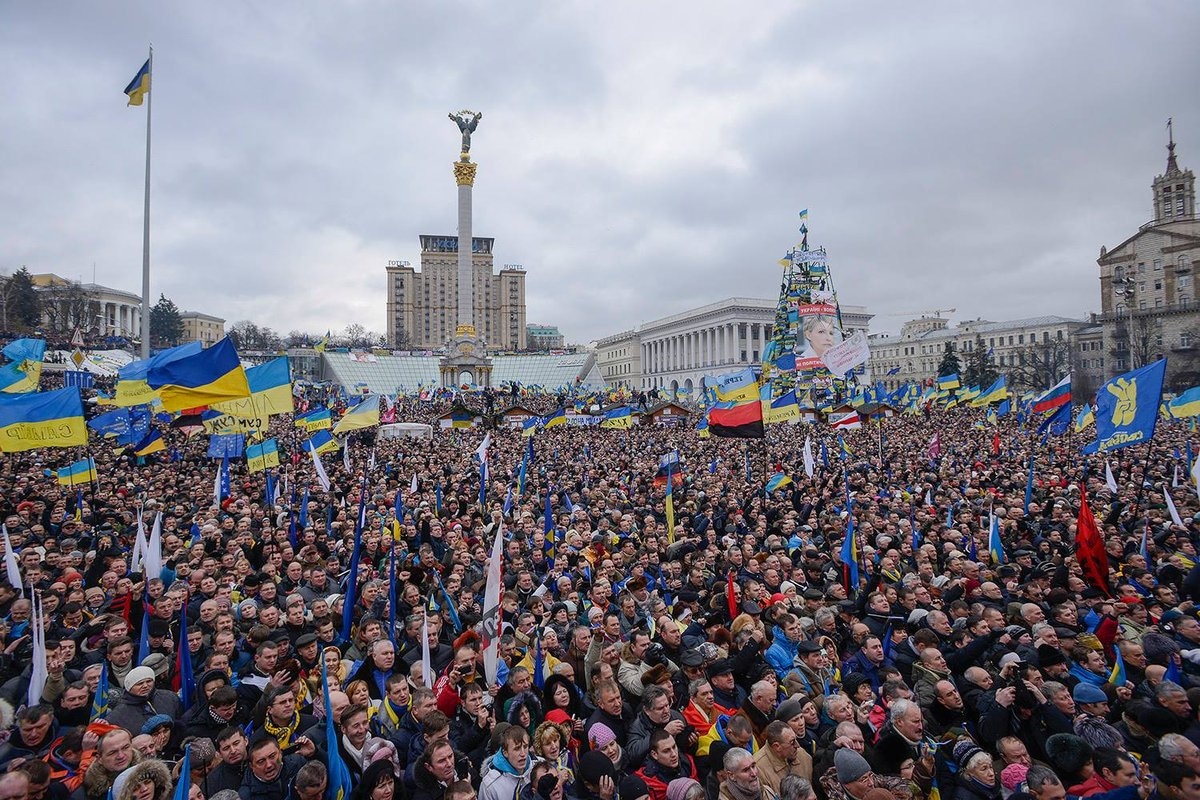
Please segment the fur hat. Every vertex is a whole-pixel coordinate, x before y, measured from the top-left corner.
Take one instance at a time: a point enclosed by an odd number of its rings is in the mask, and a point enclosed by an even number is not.
[[[1046,740],[1045,748],[1050,765],[1060,776],[1067,777],[1077,776],[1081,768],[1092,759],[1094,750],[1085,740],[1075,734],[1054,734]]]

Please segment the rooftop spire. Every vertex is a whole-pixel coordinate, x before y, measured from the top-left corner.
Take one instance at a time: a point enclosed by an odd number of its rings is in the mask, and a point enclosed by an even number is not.
[[[1173,140],[1173,118],[1169,118],[1167,124],[1168,136],[1169,140],[1167,145],[1168,155],[1166,174],[1171,176],[1180,172],[1176,159],[1175,152],[1175,144]]]

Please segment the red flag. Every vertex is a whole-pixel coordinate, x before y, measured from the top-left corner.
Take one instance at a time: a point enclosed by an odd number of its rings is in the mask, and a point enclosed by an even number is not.
[[[993,455],[1000,455],[1001,443],[1000,437],[998,433],[994,433],[992,445]]]
[[[731,623],[738,615],[738,607],[736,599],[734,581],[734,574],[732,570],[727,574],[727,600]]]
[[[1091,586],[1104,593],[1105,597],[1112,597],[1108,581],[1109,568],[1108,558],[1094,517],[1088,505],[1085,487],[1081,486],[1081,505],[1078,517],[1075,550],[1076,558],[1082,570],[1085,581]]]

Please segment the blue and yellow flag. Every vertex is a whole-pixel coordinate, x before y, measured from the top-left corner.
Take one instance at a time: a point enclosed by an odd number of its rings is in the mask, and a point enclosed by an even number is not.
[[[304,427],[307,432],[311,433],[315,431],[328,429],[332,429],[332,419],[330,410],[322,406],[311,410],[305,414],[295,417],[294,421],[295,427]]]
[[[249,384],[232,340],[227,337],[198,353],[161,364],[152,364],[147,371],[147,385],[159,392],[164,411],[175,411],[250,396]]]
[[[1090,404],[1085,403],[1081,408],[1075,420],[1074,426],[1075,432],[1081,432],[1094,423],[1094,410]]]
[[[75,462],[66,467],[57,470],[57,482],[62,485],[73,485],[96,481],[98,477],[93,458],[86,458]]]
[[[319,430],[303,443],[303,447],[305,451],[315,450],[317,454],[335,451],[339,449],[338,442],[333,438],[331,433],[327,430]]]
[[[334,433],[341,433],[376,426],[380,423],[380,395],[368,395],[357,405],[345,413],[334,429]]]
[[[542,428],[548,428],[560,425],[565,425],[567,421],[564,407],[559,409],[542,419]]]
[[[972,401],[973,406],[981,406],[1006,400],[1008,396],[1008,390],[1006,384],[1006,380],[1004,376],[1000,376],[992,385],[978,394]]]
[[[988,548],[990,560],[993,565],[998,565],[1006,563],[1006,556],[1003,547],[1000,532],[999,519],[995,514],[991,514],[990,528]]]
[[[1115,644],[1113,648],[1114,654],[1114,664],[1107,681],[1110,684],[1120,687],[1125,685],[1128,680],[1124,662],[1120,652],[1120,647]]]
[[[760,399],[758,381],[752,369],[746,368],[737,372],[717,377],[714,389],[718,401],[725,402],[740,403]]]
[[[139,457],[149,455],[166,449],[166,445],[164,440],[160,431],[156,430],[152,430],[134,447],[134,454]]]
[[[12,342],[3,348],[3,355],[10,363],[0,369],[0,391],[7,393],[36,392],[38,388],[46,346],[45,339],[22,338]]]
[[[247,446],[245,453],[249,472],[253,473],[280,466],[276,438],[270,438],[260,444]]]
[[[58,390],[0,397],[0,452],[18,452],[37,448],[87,446],[87,431],[78,387],[73,386]]]
[[[949,390],[959,388],[961,384],[957,373],[937,377],[937,387],[941,390]]]
[[[767,493],[773,492],[793,482],[791,478],[782,472],[778,472],[771,475],[766,484],[766,489]]]
[[[328,329],[324,336],[313,348],[319,353],[323,353],[329,345],[331,337],[331,333]]]
[[[627,406],[613,409],[605,413],[598,427],[612,429],[628,429],[632,427],[633,423],[632,409]]]
[[[262,364],[246,369],[246,375],[251,394],[246,398],[211,404],[212,408],[235,417],[248,419],[265,418],[274,415],[294,412],[294,404],[290,372],[287,358],[282,356]]]
[[[1163,359],[1115,378],[1104,384],[1097,393],[1096,422],[1096,443],[1098,452],[1106,452],[1152,439],[1158,415],[1166,364]]]
[[[144,96],[150,91],[151,83],[151,70],[150,61],[148,58],[124,91],[128,98],[128,106],[139,106],[143,104]]]
[[[1171,415],[1176,418],[1186,418],[1200,415],[1200,387],[1192,387],[1170,401],[1168,405]]]
[[[99,681],[94,696],[90,714],[90,721],[94,722],[105,717],[109,711],[109,695],[110,689],[107,663],[107,659],[102,660],[102,670]]]
[[[768,424],[791,421],[800,419],[800,409],[795,390],[793,389],[770,402],[769,410],[765,409],[767,413],[764,421]]]

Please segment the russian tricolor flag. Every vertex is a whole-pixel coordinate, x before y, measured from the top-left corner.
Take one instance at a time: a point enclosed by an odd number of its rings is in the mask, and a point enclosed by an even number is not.
[[[1051,411],[1071,402],[1071,383],[1070,374],[1035,400],[1032,409],[1034,413],[1040,413]]]

